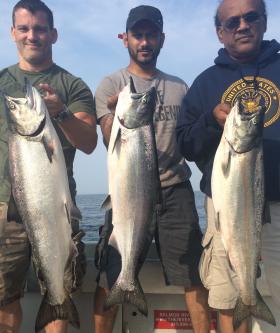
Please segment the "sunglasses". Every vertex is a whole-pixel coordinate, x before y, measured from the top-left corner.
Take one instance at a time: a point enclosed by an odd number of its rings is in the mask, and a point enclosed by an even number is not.
[[[262,18],[262,17],[264,17],[257,12],[253,11],[246,14],[239,16],[235,16],[231,17],[228,19],[222,24],[221,25],[225,30],[232,31],[237,30],[235,29],[239,28],[241,20],[242,19],[248,24],[255,24],[259,22]]]

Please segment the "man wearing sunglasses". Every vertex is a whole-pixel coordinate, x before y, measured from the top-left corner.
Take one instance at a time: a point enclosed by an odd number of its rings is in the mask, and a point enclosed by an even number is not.
[[[265,41],[263,37],[267,27],[267,18],[265,2],[261,0],[223,0],[217,9],[215,21],[217,35],[224,48],[220,49],[214,65],[198,76],[187,93],[185,100],[185,105],[180,112],[176,130],[177,140],[181,152],[189,161],[195,161],[202,172],[201,189],[206,195],[208,227],[203,240],[204,253],[200,265],[201,278],[209,292],[208,302],[210,306],[219,310],[221,333],[233,333],[232,316],[238,294],[235,282],[236,276],[229,264],[221,239],[220,232],[216,230],[214,212],[211,197],[211,176],[214,157],[221,138],[223,128],[226,118],[237,99],[247,100],[247,106],[264,106],[266,110],[264,134],[264,159],[266,194],[266,199],[269,205],[272,224],[264,224],[262,247],[262,255],[269,283],[274,296],[280,294],[280,270],[279,259],[276,263],[271,259],[277,257],[280,250],[280,153],[280,107],[279,103],[280,83],[280,46],[275,40]],[[248,325],[245,320],[236,332],[248,332]],[[270,234],[274,236],[272,245]]]

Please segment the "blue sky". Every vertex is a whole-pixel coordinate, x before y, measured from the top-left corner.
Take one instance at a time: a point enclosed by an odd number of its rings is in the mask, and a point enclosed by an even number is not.
[[[218,1],[214,0],[153,0],[149,1],[127,0],[80,0],[46,0],[45,3],[53,10],[55,25],[58,30],[59,38],[53,49],[54,61],[75,75],[81,77],[89,85],[93,92],[100,81],[104,76],[128,65],[128,54],[117,35],[125,30],[125,22],[130,9],[141,4],[146,4],[158,7],[162,12],[164,20],[164,31],[166,35],[166,41],[158,60],[158,68],[183,79],[190,85],[196,76],[202,71],[213,64],[214,59],[220,46],[215,33],[213,18]],[[78,193],[107,193],[107,185],[106,151],[103,145],[100,130],[97,149],[89,156],[79,152],[77,153],[74,167]],[[10,38],[11,15],[13,6],[17,1],[1,0],[0,11],[0,41],[1,45],[0,62],[2,68],[17,62],[17,52],[14,44]],[[268,30],[266,34],[266,39],[279,38],[280,0],[267,0],[268,20]],[[191,179],[195,190],[199,189],[200,172],[191,164],[193,175]]]

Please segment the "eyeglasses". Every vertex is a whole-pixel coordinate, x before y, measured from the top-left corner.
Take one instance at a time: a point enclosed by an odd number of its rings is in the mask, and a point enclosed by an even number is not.
[[[259,22],[262,18],[262,17],[264,17],[257,12],[253,11],[246,14],[239,16],[235,16],[231,17],[228,19],[223,23],[221,25],[223,28],[229,31],[233,31],[237,29],[240,25],[240,24],[242,18],[247,24],[255,24]]]

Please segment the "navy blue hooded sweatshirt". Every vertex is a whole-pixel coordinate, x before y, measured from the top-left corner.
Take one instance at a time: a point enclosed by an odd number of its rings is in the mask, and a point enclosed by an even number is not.
[[[244,98],[251,100],[254,105],[263,105],[266,109],[265,121],[263,134],[266,199],[272,201],[280,201],[280,53],[280,44],[273,40],[262,42],[260,54],[255,61],[249,64],[241,64],[232,59],[224,48],[220,49],[214,65],[206,70],[197,77],[187,94],[177,122],[176,135],[180,151],[187,160],[195,162],[203,175],[200,183],[201,191],[211,197],[211,176],[214,157],[223,131],[216,121],[213,115],[214,108],[220,103],[228,103],[233,106],[237,98]]]

